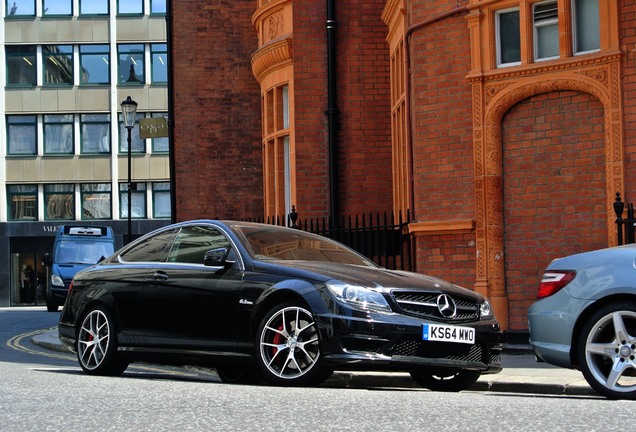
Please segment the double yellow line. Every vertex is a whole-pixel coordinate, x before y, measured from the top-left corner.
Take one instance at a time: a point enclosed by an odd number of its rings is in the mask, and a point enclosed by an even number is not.
[[[7,346],[15,350],[26,353],[54,358],[69,360],[73,360],[75,358],[70,354],[66,354],[37,350],[23,345],[24,340],[30,341],[30,339],[40,334],[50,331],[55,328],[46,329],[38,330],[18,335],[13,337],[6,342]]]

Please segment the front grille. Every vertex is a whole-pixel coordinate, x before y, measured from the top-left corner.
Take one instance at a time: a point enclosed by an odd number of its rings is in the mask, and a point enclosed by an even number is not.
[[[438,342],[429,342],[414,340],[404,340],[395,345],[392,355],[424,358],[453,360],[471,362],[483,362],[483,351],[481,345],[477,344],[473,345]]]
[[[438,297],[443,293],[437,292],[405,291],[393,290],[392,294],[395,301],[402,313],[420,318],[431,319],[438,321],[464,322],[477,320],[479,316],[479,306],[473,299],[456,295],[450,295],[456,306],[456,312],[455,316],[451,318],[447,318],[442,315],[438,307]]]

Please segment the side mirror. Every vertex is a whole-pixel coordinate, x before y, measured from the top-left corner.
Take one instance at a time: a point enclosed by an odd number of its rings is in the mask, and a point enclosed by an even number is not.
[[[231,267],[235,263],[232,261],[228,261],[227,258],[229,254],[230,249],[225,247],[221,247],[207,251],[204,257],[204,265],[214,267],[222,267],[227,268]]]

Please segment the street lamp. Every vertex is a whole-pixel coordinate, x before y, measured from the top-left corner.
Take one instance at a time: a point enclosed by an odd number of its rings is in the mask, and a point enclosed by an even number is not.
[[[131,132],[135,124],[136,116],[136,112],[138,104],[128,96],[121,104],[124,126],[127,130],[127,142],[128,146],[127,151],[128,174],[127,189],[128,195],[127,212],[128,234],[126,243],[131,242],[131,229],[132,225],[131,216],[132,209],[131,182],[131,173],[132,169],[131,164],[131,147],[132,145]]]

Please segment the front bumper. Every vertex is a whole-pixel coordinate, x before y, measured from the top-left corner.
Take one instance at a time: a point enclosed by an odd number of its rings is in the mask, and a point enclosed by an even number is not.
[[[317,322],[322,333],[323,349],[325,363],[338,370],[385,370],[408,371],[424,368],[438,368],[478,370],[485,374],[497,373],[501,371],[501,356],[503,337],[497,321],[445,323],[451,325],[470,327],[475,329],[475,344],[425,341],[422,337],[422,325],[429,322],[398,314],[368,313],[349,311],[349,314],[325,315],[317,317]]]

